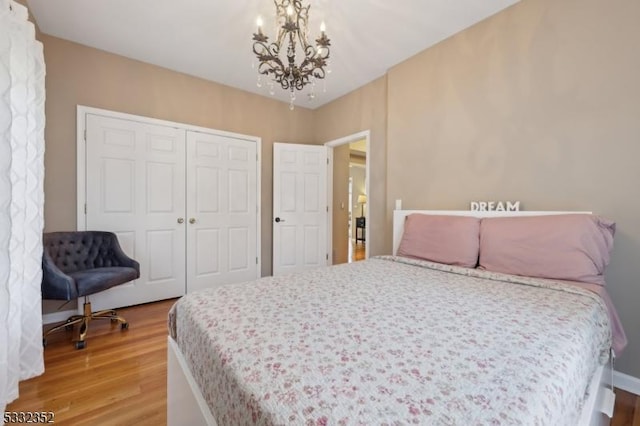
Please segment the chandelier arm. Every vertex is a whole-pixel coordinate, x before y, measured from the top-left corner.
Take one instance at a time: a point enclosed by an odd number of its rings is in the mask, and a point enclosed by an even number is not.
[[[258,73],[265,75],[273,74],[273,78],[285,88],[289,87],[286,77],[286,68],[278,56],[279,50],[278,46],[274,43],[268,45],[263,42],[255,42],[253,48],[254,52],[260,61],[258,68]]]
[[[288,32],[289,31],[285,30],[283,26],[281,26],[278,28],[278,32],[277,36],[276,41],[275,43],[279,46],[282,46],[283,39],[284,39]]]
[[[288,78],[287,79],[287,74],[284,73],[282,69],[271,69],[266,72],[268,73],[272,73],[274,81],[280,84],[283,89],[288,90],[290,87],[290,82]]]
[[[305,53],[305,60],[301,63],[300,68],[305,74],[311,74],[315,77],[320,79],[324,78],[326,74],[324,70],[324,66],[326,66],[328,57],[329,55],[328,48],[322,48],[321,53],[318,53],[319,49],[309,46]]]
[[[288,90],[291,86],[291,84],[288,77],[289,73],[284,65],[281,60],[277,57],[268,57],[270,58],[263,57],[264,61],[259,64],[258,69],[258,73],[265,75],[273,74],[273,80],[280,84],[283,89]]]
[[[278,50],[276,45],[274,50],[270,47],[275,45],[273,43],[270,45],[263,41],[254,41],[253,46],[253,52],[259,60],[263,56],[278,56]]]
[[[305,58],[302,62],[299,69],[303,70],[308,71],[312,70],[314,66],[312,66],[316,52],[317,54],[316,49],[312,46],[310,45],[306,47],[305,52]]]
[[[297,28],[298,26],[297,35],[300,43],[305,51],[309,45],[307,37],[308,37],[308,14],[310,6],[302,7],[300,1],[298,1],[299,6],[299,11],[297,15]]]
[[[313,74],[314,78],[319,79],[324,79],[326,76],[326,71],[322,68],[315,68]]]
[[[274,62],[281,68],[285,68],[281,61],[279,57],[279,50],[278,46],[274,43],[267,45],[266,43],[259,41],[255,41],[253,47],[253,51],[256,55],[260,62],[259,69],[263,65],[269,63]]]
[[[295,81],[295,88],[298,90],[302,90],[304,87],[308,82],[308,80],[309,79],[302,80],[304,79],[300,79]]]

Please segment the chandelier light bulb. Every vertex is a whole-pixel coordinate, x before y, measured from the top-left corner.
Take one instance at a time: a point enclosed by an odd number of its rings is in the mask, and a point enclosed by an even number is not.
[[[286,12],[289,17],[291,17],[293,14],[293,8],[291,4],[287,6]]]
[[[258,16],[256,20],[256,24],[259,30],[260,30],[263,25],[263,21],[261,17],[262,16]]]
[[[323,20],[320,26],[320,30],[323,34],[326,30],[326,25],[324,21]]]

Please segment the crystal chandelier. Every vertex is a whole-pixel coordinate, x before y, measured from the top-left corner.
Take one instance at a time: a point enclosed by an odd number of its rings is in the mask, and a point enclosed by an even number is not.
[[[316,79],[324,79],[328,71],[324,69],[328,66],[330,39],[325,35],[325,25],[323,21],[320,28],[321,34],[316,40],[314,46],[308,42],[308,15],[310,6],[302,7],[302,0],[273,0],[276,7],[277,36],[275,42],[269,43],[269,38],[262,32],[262,20],[259,16],[257,22],[258,27],[257,32],[253,34],[253,51],[259,61],[258,70],[258,86],[261,86],[261,76],[265,75],[280,85],[282,89],[290,91],[290,109],[293,109],[296,90],[300,91],[308,84],[312,84],[312,90],[309,96],[311,100],[315,97],[314,84]],[[296,63],[296,53],[303,56],[302,60]],[[286,58],[280,56],[281,51],[286,54]],[[269,85],[273,94],[273,83]]]

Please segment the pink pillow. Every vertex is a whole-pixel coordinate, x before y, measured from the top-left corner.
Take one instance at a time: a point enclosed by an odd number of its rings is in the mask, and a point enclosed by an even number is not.
[[[561,215],[518,217],[486,218],[482,220],[480,230],[480,246],[479,267],[486,270],[526,276],[591,283],[605,285],[603,273],[609,263],[616,223],[597,216],[586,214],[567,214]]]
[[[473,268],[477,265],[478,260],[479,242],[480,220],[474,217],[438,215],[410,214],[405,220],[403,236],[397,254],[401,256],[416,258],[447,264]]]

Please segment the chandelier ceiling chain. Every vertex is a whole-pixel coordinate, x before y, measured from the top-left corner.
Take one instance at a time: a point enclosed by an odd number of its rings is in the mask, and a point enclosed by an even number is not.
[[[257,33],[253,33],[253,51],[259,61],[258,69],[260,86],[260,75],[265,75],[280,85],[283,89],[291,92],[291,101],[290,106],[292,110],[296,90],[302,90],[307,84],[312,83],[313,88],[315,84],[314,79],[324,79],[328,71],[324,70],[328,66],[330,39],[326,36],[324,21],[321,26],[321,34],[315,41],[315,46],[308,42],[308,18],[310,6],[302,7],[302,0],[274,0],[278,30],[275,42],[269,42],[269,37],[262,32],[262,20],[259,16],[257,21],[258,27]],[[296,54],[297,50],[305,56],[298,64],[296,60]],[[286,59],[279,56],[282,51],[286,54]],[[310,93],[310,99],[314,97],[316,93]]]

